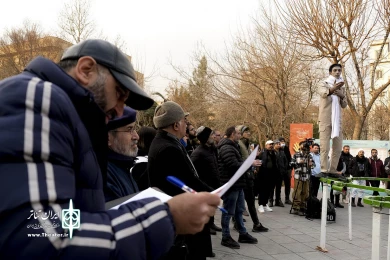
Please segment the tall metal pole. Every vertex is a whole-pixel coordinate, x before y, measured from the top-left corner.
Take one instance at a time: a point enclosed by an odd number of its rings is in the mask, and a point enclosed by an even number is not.
[[[379,260],[380,258],[380,230],[381,218],[380,214],[377,214],[382,210],[379,208],[375,207],[371,208],[373,209],[372,236],[372,256],[371,260]]]
[[[327,213],[327,194],[328,184],[325,182],[322,183],[323,187],[322,205],[321,224],[321,231],[320,242],[320,246],[317,247],[318,250],[324,252],[328,252],[328,250],[326,248],[326,233]]]

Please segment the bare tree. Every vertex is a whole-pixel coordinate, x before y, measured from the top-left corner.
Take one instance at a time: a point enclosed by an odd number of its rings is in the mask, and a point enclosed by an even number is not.
[[[72,0],[72,1],[65,3],[62,9],[59,14],[58,25],[60,29],[60,36],[64,39],[69,41],[73,43],[77,43],[82,41],[92,36],[96,31],[96,26],[93,20],[92,20],[90,11],[91,9],[91,5],[89,0]]]
[[[203,116],[207,115],[209,119],[208,123],[218,129],[223,130],[232,125],[244,124],[250,126],[252,130],[252,137],[261,144],[266,140],[280,136],[288,136],[290,123],[297,122],[311,123],[317,121],[318,107],[313,103],[321,72],[318,63],[302,59],[302,53],[306,53],[307,49],[296,42],[292,34],[284,31],[275,18],[264,9],[259,14],[260,18],[254,19],[253,27],[242,31],[234,38],[234,45],[227,47],[223,54],[212,54],[203,47],[200,52],[207,56],[195,55],[197,63],[201,64],[203,59],[207,59],[207,68],[206,72],[207,88],[197,87],[192,89],[193,81],[187,86],[185,81],[192,78],[196,71],[192,76],[176,66],[172,66],[184,80],[171,85],[169,98],[176,101],[184,107],[191,105],[193,109],[197,106],[203,109]],[[206,122],[200,115],[193,114],[195,122]],[[195,102],[190,100],[192,95],[202,97]]]
[[[308,112],[312,107],[313,97],[318,85],[318,75],[320,71],[315,67],[315,63],[302,60],[301,55],[306,50],[296,43],[292,35],[282,29],[273,17],[264,9],[260,13],[258,18],[254,20],[254,29],[243,31],[236,37],[234,46],[222,57],[213,58],[208,56],[212,63],[210,74],[214,74],[214,93],[219,99],[224,100],[232,105],[241,107],[243,118],[238,119],[258,130],[257,134],[259,138],[272,138],[282,135],[287,136],[289,131],[289,124],[293,122],[313,122],[313,117]]]
[[[306,57],[314,60],[325,59],[332,63],[341,63],[344,67],[343,76],[345,80],[347,99],[351,115],[354,121],[353,139],[360,139],[368,115],[379,95],[390,85],[390,80],[379,86],[375,86],[375,73],[383,55],[384,48],[387,44],[390,31],[390,20],[389,16],[390,10],[389,0],[346,0],[342,1],[330,0],[308,0],[285,1],[285,6],[279,1],[274,0],[280,19],[284,24],[285,30],[291,32],[298,44],[305,46],[315,51]],[[375,60],[370,60],[368,53],[373,40],[379,40],[379,52]]]
[[[190,112],[189,118],[193,124],[197,126],[204,125],[209,127],[213,127],[213,119],[214,115],[212,106],[211,89],[212,89],[211,82],[208,72],[208,64],[206,56],[201,56],[191,76],[181,72],[181,74],[187,83],[181,83],[177,81],[172,81],[167,91],[169,99],[178,103],[187,111]]]
[[[27,20],[23,24],[21,27],[17,27],[6,30],[0,39],[0,79],[21,73],[29,62],[38,55],[43,56],[56,62],[59,61],[62,51],[70,45],[58,38],[49,36],[43,32],[40,26]]]

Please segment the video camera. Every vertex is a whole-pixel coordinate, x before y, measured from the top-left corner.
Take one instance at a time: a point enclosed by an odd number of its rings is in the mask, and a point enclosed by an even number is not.
[[[305,140],[301,142],[300,141],[300,145],[303,145],[302,150],[304,152],[310,152],[310,148],[313,144],[315,139],[313,138],[305,138]]]

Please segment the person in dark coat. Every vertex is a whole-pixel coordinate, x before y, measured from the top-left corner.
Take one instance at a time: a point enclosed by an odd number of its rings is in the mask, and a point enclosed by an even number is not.
[[[186,133],[186,116],[189,114],[184,112],[180,105],[172,101],[168,101],[158,106],[155,110],[153,121],[155,126],[158,130],[156,136],[152,142],[148,156],[148,169],[151,186],[156,187],[171,196],[174,196],[185,192],[167,181],[167,176],[174,176],[191,188],[198,192],[203,191],[212,191],[211,187],[201,180],[192,162],[180,140]],[[194,259],[206,259],[206,257],[216,255],[212,252],[212,248],[209,225],[207,223],[202,232],[195,235],[187,236],[179,236],[176,238],[175,245],[164,258],[165,259]],[[188,255],[183,248],[184,244],[188,249]]]
[[[244,194],[245,200],[248,206],[248,210],[251,218],[253,222],[252,232],[267,232],[269,229],[265,227],[261,224],[257,214],[254,191],[254,182],[255,178],[254,173],[254,168],[256,167],[251,167],[246,173],[246,187],[242,190],[244,190]],[[249,156],[251,152],[249,143],[250,133],[250,128],[244,125],[240,125],[235,127],[238,132],[242,134],[242,136],[238,143],[240,148],[241,155],[243,160],[246,160]],[[238,230],[236,222],[234,227]]]
[[[251,236],[246,230],[243,220],[242,214],[245,208],[244,194],[243,190],[246,186],[246,176],[245,174],[240,177],[228,191],[222,196],[224,209],[229,213],[223,212],[221,221],[222,229],[222,238],[221,245],[238,250],[240,246],[230,235],[230,231],[229,226],[230,220],[234,215],[239,235],[238,242],[243,243],[257,244],[257,239]],[[225,135],[228,137],[221,140],[218,146],[219,152],[218,159],[220,174],[221,184],[227,183],[230,179],[242,165],[243,161],[238,142],[240,138],[240,134],[236,130],[234,126],[227,128]],[[252,166],[260,166],[260,162],[256,159]]]
[[[340,204],[340,196],[341,192],[337,191],[336,191],[331,188],[330,197],[330,199],[333,204],[336,208],[344,208],[344,206]],[[338,174],[346,176],[345,175],[346,169],[346,165],[343,160],[342,155],[341,155],[336,169]],[[333,184],[334,183],[330,184],[333,185]]]
[[[137,156],[146,156],[148,155],[151,144],[157,133],[156,129],[155,129],[152,127],[146,127],[144,126],[143,128],[142,126],[138,132],[139,139],[138,142],[138,151]]]
[[[266,148],[261,151],[258,157],[261,161],[261,166],[258,173],[257,172],[256,186],[259,195],[258,200],[259,207],[258,210],[260,213],[269,212],[273,211],[267,203],[272,189],[274,186],[274,180],[276,175],[279,174],[277,166],[277,158],[275,152],[273,148],[274,143],[271,139],[266,142]]]
[[[151,187],[150,180],[147,169],[148,159],[148,155],[151,144],[156,135],[157,131],[152,127],[142,127],[138,132],[139,137],[138,144],[138,153],[135,161],[135,165],[130,169],[131,175],[136,182],[138,186],[139,190],[144,190]]]
[[[113,200],[135,193],[139,191],[137,184],[131,175],[130,170],[134,165],[135,159],[138,149],[137,144],[139,137],[135,129],[136,111],[128,107],[124,108],[123,116],[109,121],[107,125],[109,139],[108,144],[109,149],[108,152],[107,185],[105,196],[106,202]]]
[[[285,138],[283,137],[279,137],[279,140],[281,145],[281,149],[282,149],[287,159],[288,169],[285,175],[282,176],[284,184],[285,190],[285,204],[292,205],[292,201],[290,200],[291,184],[291,180],[292,166],[290,165],[292,157],[290,151],[289,147],[286,145]]]
[[[214,133],[211,129],[207,127],[201,126],[196,130],[197,136],[198,141],[199,139],[200,144],[194,151],[190,156],[195,168],[197,171],[201,180],[214,189],[216,189],[220,187],[219,173],[216,148],[214,144]],[[216,234],[216,231],[223,231],[220,227],[216,226],[214,222],[214,217],[211,217],[209,222],[210,228],[210,233],[214,235]]]
[[[352,161],[354,158],[350,153],[350,146],[348,145],[344,145],[341,154],[341,158],[344,164],[345,164],[346,170],[344,174],[346,177],[350,177],[351,175],[349,168],[350,170],[350,165]],[[344,192],[343,191],[342,196],[344,203],[348,203],[347,196],[346,192]]]
[[[289,164],[288,166],[288,161],[283,148],[281,148],[281,145],[279,140],[278,139],[274,141],[274,149],[277,160],[277,166],[279,174],[276,175],[274,181],[275,179],[274,186],[276,188],[272,188],[270,195],[270,203],[274,202],[273,201],[274,195],[275,192],[275,206],[284,207],[284,205],[281,199],[281,190],[283,179],[283,177],[287,175]]]
[[[194,126],[189,122],[187,122],[186,135],[187,138],[185,147],[187,152],[190,157],[192,153],[195,150],[198,145],[198,141],[196,137],[196,130]]]
[[[364,156],[364,152],[363,148],[358,150],[358,155],[352,160],[350,165],[349,166],[349,173],[354,177],[369,177],[370,175],[371,170],[371,166],[368,159]],[[355,201],[355,197],[358,196],[358,201],[357,206],[360,207],[365,207],[362,203],[362,199],[364,195],[364,191],[362,189],[352,188],[352,201],[351,205],[352,207],[356,207]],[[366,185],[366,181],[364,180],[353,180],[352,183],[358,185],[364,186]]]
[[[378,157],[378,153],[377,149],[372,149],[371,152],[371,157],[369,158],[369,162],[371,166],[370,173],[371,171],[371,176],[369,177],[382,178],[387,178],[387,174],[385,173],[385,169],[383,161]],[[368,181],[372,187],[379,187],[380,183],[380,181]],[[379,192],[377,191],[373,191],[373,196],[378,196],[379,194]]]

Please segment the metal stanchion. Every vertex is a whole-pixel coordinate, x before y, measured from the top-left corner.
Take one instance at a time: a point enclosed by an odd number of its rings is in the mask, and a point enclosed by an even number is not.
[[[326,248],[326,233],[327,213],[327,193],[328,185],[326,182],[322,182],[323,188],[322,204],[321,223],[321,231],[320,242],[320,246],[317,246],[317,250],[321,251],[322,252],[328,252],[328,250]]]
[[[371,260],[379,260],[380,254],[380,230],[381,218],[380,214],[381,208],[376,207],[372,207],[373,213],[373,220],[372,225],[373,223],[372,238],[372,256]]]
[[[387,260],[390,260],[390,208],[389,211],[389,227],[388,236],[387,255]]]
[[[351,190],[352,189],[348,188],[349,194],[349,201],[348,210],[349,218],[348,216],[349,222],[349,240],[353,241],[352,240],[352,204],[351,206],[352,202],[352,197]]]

